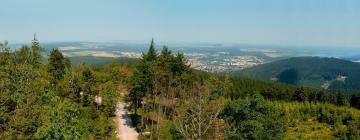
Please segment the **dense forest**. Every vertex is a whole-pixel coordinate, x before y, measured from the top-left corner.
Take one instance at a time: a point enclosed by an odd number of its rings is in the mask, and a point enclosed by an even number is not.
[[[275,81],[295,85],[305,86],[314,88],[323,89],[333,92],[341,91],[347,94],[351,94],[360,91],[360,85],[359,81],[360,73],[360,63],[353,62],[345,60],[334,58],[310,57],[295,57],[290,59],[281,60],[269,63],[238,71],[232,72],[231,75],[236,76],[243,76],[250,77],[262,80],[271,81]]]
[[[359,100],[358,95],[354,95],[350,99],[342,93],[331,94],[325,91],[283,84],[264,82],[255,79],[230,77],[226,75],[221,77],[217,75],[191,70],[182,53],[172,53],[165,45],[158,55],[154,47],[153,41],[147,53],[145,53],[134,69],[134,74],[130,77],[129,94],[127,99],[132,105],[137,129],[141,132],[151,132],[150,135],[145,135],[141,138],[148,139],[278,139],[321,138],[325,139],[334,138],[356,139],[359,138],[360,117],[359,110],[355,109],[358,105]],[[323,131],[330,131],[325,135],[317,135]],[[318,128],[313,128],[313,123],[317,123]],[[310,134],[313,131],[318,133]]]
[[[53,49],[48,56],[47,63],[44,63],[43,54],[44,50],[40,46],[40,44],[35,38],[30,46],[24,45],[19,50],[12,50],[7,47],[7,42],[1,43],[0,62],[0,138],[3,139],[109,139],[114,138],[114,126],[111,119],[114,115],[114,105],[117,100],[118,94],[121,90],[120,88],[123,82],[122,74],[119,68],[126,67],[116,63],[106,65],[99,69],[90,68],[84,64],[72,67],[69,58],[64,57],[58,49]],[[102,96],[102,102],[95,102],[95,96]]]
[[[120,101],[129,103],[133,122],[142,139],[262,139],[360,139],[360,94],[345,96],[341,91],[334,94],[321,90],[278,83],[265,82],[249,78],[232,77],[228,75],[220,76],[216,74],[202,72],[191,69],[183,53],[174,53],[165,45],[161,51],[155,50],[155,42],[151,42],[148,52],[144,52],[141,59],[130,63],[114,61],[98,66],[89,66],[84,63],[73,65],[71,59],[66,57],[56,48],[50,51],[46,61],[43,56],[45,52],[35,38],[30,46],[24,45],[19,50],[13,50],[7,47],[7,42],[1,43],[0,62],[0,139],[116,139],[115,125],[113,120],[116,103]],[[94,100],[99,98],[103,100]]]

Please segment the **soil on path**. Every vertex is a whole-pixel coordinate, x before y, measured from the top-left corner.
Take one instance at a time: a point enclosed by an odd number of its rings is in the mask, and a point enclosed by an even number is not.
[[[120,140],[137,140],[138,135],[139,135],[133,126],[130,116],[130,115],[127,109],[126,108],[126,104],[121,102],[118,102],[116,106],[116,119],[118,132],[118,136]]]

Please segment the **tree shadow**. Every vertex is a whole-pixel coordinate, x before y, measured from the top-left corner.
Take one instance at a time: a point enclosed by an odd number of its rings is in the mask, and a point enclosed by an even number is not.
[[[134,128],[134,126],[132,120],[132,114],[129,114],[128,111],[125,111],[124,114],[121,114],[121,117],[124,121],[125,119],[125,124],[127,127]]]

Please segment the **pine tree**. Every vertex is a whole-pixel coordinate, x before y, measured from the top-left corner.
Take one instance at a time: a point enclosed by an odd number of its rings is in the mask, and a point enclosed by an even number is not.
[[[65,57],[64,60],[64,64],[66,68],[71,68],[71,61],[69,57]]]
[[[172,72],[175,75],[179,76],[183,74],[185,72],[189,70],[188,67],[189,66],[185,63],[187,62],[185,57],[183,53],[177,53],[173,61]]]
[[[146,58],[144,58],[148,61],[152,61],[156,60],[157,56],[157,55],[155,47],[154,39],[152,39],[150,45],[149,49],[146,55]]]
[[[129,97],[132,103],[132,106],[137,114],[136,109],[140,106],[142,101],[143,97],[147,96],[151,96],[154,92],[154,71],[153,65],[154,67],[155,60],[157,60],[157,56],[156,51],[154,47],[154,40],[152,40],[148,51],[143,57],[136,67],[136,68],[131,78],[130,86],[131,86]],[[152,94],[150,95],[146,95],[146,93]]]
[[[168,75],[171,73],[172,68],[172,64],[174,57],[172,56],[172,52],[169,50],[167,46],[164,46],[160,54],[156,63],[157,68],[155,69],[158,69],[159,73],[160,74],[165,75],[163,76]]]
[[[31,53],[31,61],[30,59],[31,64],[33,64],[35,66],[41,63],[42,56],[41,54],[44,50],[45,49],[41,48],[40,44],[36,37],[36,33],[34,36],[34,39],[32,40]]]
[[[48,70],[48,71],[52,77],[51,82],[52,84],[56,84],[59,81],[63,79],[63,75],[65,74],[65,70],[64,57],[61,52],[57,49],[53,49],[50,53],[48,61],[49,61]]]
[[[172,50],[168,50],[170,49],[166,46],[163,46],[163,48],[161,52],[160,57],[167,58],[171,57],[172,52],[170,51]]]

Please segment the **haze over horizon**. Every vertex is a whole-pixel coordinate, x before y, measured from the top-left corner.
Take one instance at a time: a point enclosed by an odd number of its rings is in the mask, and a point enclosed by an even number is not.
[[[358,7],[360,1],[354,0],[274,0],[270,1],[258,0],[212,0],[208,1],[204,0],[193,1],[189,0],[176,1],[166,0],[145,1],[135,0],[107,0],[103,1],[87,0],[79,0],[75,1],[67,0],[57,1],[35,0],[31,1],[15,0],[3,0],[0,12],[2,19],[0,23],[0,40],[7,40],[11,43],[21,43],[31,41],[33,33],[37,33],[42,42],[65,41],[107,41],[146,42],[153,37],[157,40],[163,42],[196,42],[232,43],[290,45],[299,46],[303,45],[312,46],[335,46],[360,47],[360,11]]]

